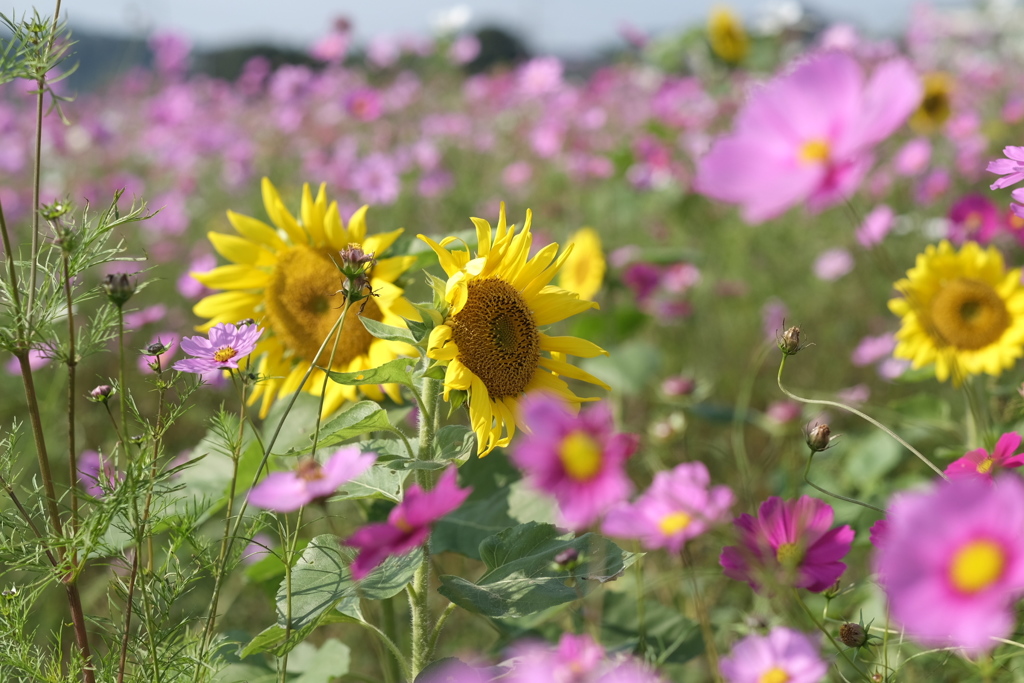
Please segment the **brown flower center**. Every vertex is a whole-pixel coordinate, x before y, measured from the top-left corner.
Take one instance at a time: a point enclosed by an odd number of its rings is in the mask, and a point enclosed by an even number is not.
[[[940,341],[949,346],[964,350],[978,350],[996,342],[1010,325],[1010,316],[1002,299],[990,285],[976,280],[958,278],[945,283],[932,300],[929,313],[934,330]]]
[[[492,400],[522,395],[536,372],[540,357],[540,336],[531,311],[520,292],[507,282],[498,277],[469,282],[467,302],[460,312],[449,321],[454,341],[459,350],[458,360],[483,382]]]
[[[342,313],[345,301],[342,293],[345,283],[344,277],[332,259],[328,250],[297,246],[281,254],[274,270],[272,279],[266,290],[264,302],[268,318],[268,327],[296,357],[308,362],[316,357],[317,352]],[[374,339],[357,318],[356,312],[379,322],[384,317],[372,296],[355,304],[358,309],[347,316],[333,356],[333,367],[338,370],[360,355],[366,353]],[[325,366],[331,357],[333,343],[329,343],[317,362]]]

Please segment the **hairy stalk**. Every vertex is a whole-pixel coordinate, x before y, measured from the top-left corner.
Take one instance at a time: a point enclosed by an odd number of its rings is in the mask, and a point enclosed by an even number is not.
[[[244,436],[245,416],[245,392],[246,384],[243,380],[239,389],[240,405],[238,443],[232,454],[232,472],[226,506],[225,525],[216,567],[215,583],[208,610],[207,619],[199,651],[199,664],[196,670],[196,681],[202,669],[201,664],[212,639],[213,629],[216,621],[218,605],[226,569],[226,564],[237,528],[237,522],[232,526],[232,515],[238,475],[238,468]],[[244,512],[244,505],[239,514],[239,518]]]
[[[424,543],[422,561],[415,573],[409,592],[412,625],[411,644],[411,674],[414,679],[429,662],[429,658],[432,647],[431,636],[433,629],[429,607],[429,596],[430,556],[428,543]],[[432,458],[433,444],[437,429],[438,408],[441,394],[441,381],[424,376],[419,404],[421,415],[419,423],[419,459],[428,460]],[[426,470],[417,470],[417,480],[425,490],[433,484],[431,473]]]
[[[117,683],[123,683],[126,667],[128,644],[129,639],[135,587],[138,573],[138,552],[136,552],[133,557],[129,580],[129,584],[127,594],[125,616],[122,639],[120,646],[118,670]]]
[[[126,370],[126,362],[124,342],[124,321],[123,304],[118,304],[118,352],[119,358],[118,381],[120,417],[121,427],[119,447],[115,455],[114,465],[116,469],[119,465],[118,460],[122,455],[127,463],[128,424],[127,419],[127,389],[125,384]]]
[[[326,398],[326,392],[330,377],[327,371],[334,367],[334,360],[343,329],[343,325],[338,327],[336,332],[332,330],[331,335],[333,340],[331,351],[325,371],[320,394],[317,411],[317,415],[310,455],[315,456],[319,440],[319,435],[323,420],[323,408]],[[348,311],[354,304],[347,305],[341,316],[343,318],[347,317]]]
[[[427,654],[428,660],[433,658],[434,653],[438,639],[448,619],[456,608],[455,603],[449,603],[442,612],[437,621],[430,636],[429,649]]]
[[[387,648],[393,656],[394,660],[397,662],[401,669],[401,681],[410,681],[414,680],[404,659],[403,653],[394,641],[386,634],[382,630],[370,623],[365,621],[358,621],[360,625],[374,633]],[[352,674],[346,674],[347,677]]]
[[[62,249],[62,261],[65,301],[67,312],[69,353],[67,362],[68,376],[68,439],[69,483],[71,502],[71,536],[74,537],[77,533],[79,525],[79,506],[77,488],[74,484],[77,478],[77,458],[75,432],[77,387],[76,383],[77,355],[74,312],[71,284],[70,267],[67,249]],[[72,550],[71,562],[77,566],[77,551]]]
[[[19,331],[19,336],[25,337],[25,331],[23,327],[23,311],[20,300],[19,284],[14,255],[11,245],[8,228],[3,211],[2,202],[0,202],[0,237],[3,245],[8,272],[11,293],[13,301],[13,312]]]
[[[797,590],[794,587],[793,594],[795,599],[807,616],[818,629],[823,633],[833,646],[841,657],[846,661],[848,665],[856,671],[859,676],[869,683],[873,683],[871,677],[857,666],[850,658],[843,646],[835,640],[835,639],[825,626],[818,620],[804,602]]]
[[[851,406],[830,400],[802,398],[791,392],[783,386],[782,377],[787,355],[783,353],[778,372],[777,382],[781,391],[790,398],[801,403],[828,406],[840,409],[855,415],[866,421],[887,434],[912,453],[938,475],[944,479],[948,479],[944,472],[935,465],[917,450],[893,431],[875,419]]]
[[[680,554],[685,572],[688,576],[692,587],[694,603],[698,616],[712,680],[716,683],[722,683],[722,678],[719,666],[719,656],[714,640],[714,633],[696,579],[693,562],[688,549],[684,548]]]
[[[164,408],[167,386],[163,379],[161,361],[160,356],[156,356],[156,371],[158,386],[158,401],[155,430],[153,436],[153,444],[150,474],[147,484],[147,493],[143,511],[143,525],[147,524],[149,519],[155,482],[159,473],[158,462],[162,448],[162,441],[164,413]],[[147,538],[148,551],[147,562],[148,572],[153,573],[154,553],[151,533]],[[240,418],[240,423],[244,423],[244,419]]]
[[[828,496],[873,510],[883,514],[887,514],[885,510],[870,504],[829,491],[817,485],[809,480],[809,474],[814,455],[816,450],[811,449],[804,472],[803,478],[805,483],[820,492]]]
[[[395,613],[394,596],[380,600],[381,611],[382,631],[389,641],[393,643],[397,640],[397,630]],[[400,668],[404,666],[402,654],[396,646],[394,651],[389,651],[390,656],[383,662],[387,681],[401,682],[403,674]]]

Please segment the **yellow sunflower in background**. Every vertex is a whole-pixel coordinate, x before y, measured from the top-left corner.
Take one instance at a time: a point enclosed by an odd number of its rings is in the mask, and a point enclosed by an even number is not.
[[[444,323],[432,329],[428,344],[428,357],[448,364],[444,381],[444,397],[447,401],[452,390],[467,391],[471,426],[478,439],[478,453],[481,457],[511,441],[517,424],[524,429],[518,413],[519,401],[529,391],[543,391],[559,397],[571,405],[597,399],[581,398],[572,392],[562,377],[585,381],[609,389],[600,379],[564,361],[565,355],[592,357],[607,353],[596,344],[571,336],[550,336],[539,329],[598,306],[580,299],[576,293],[549,285],[564,264],[571,248],[558,255],[558,244],[548,244],[531,259],[531,214],[528,210],[522,231],[507,225],[503,204],[495,231],[486,220],[474,218],[479,249],[474,259],[468,250],[447,250],[455,238],[447,237],[439,243],[419,235],[436,253],[448,277],[444,297],[449,308]]]
[[[366,205],[355,212],[345,226],[335,201],[328,204],[323,183],[314,199],[308,184],[304,185],[299,216],[291,215],[273,184],[265,177],[262,182],[263,204],[272,224],[229,211],[226,217],[239,235],[211,232],[208,236],[218,253],[232,263],[204,273],[192,273],[193,277],[208,287],[225,291],[207,296],[194,305],[195,314],[210,320],[197,329],[204,331],[217,324],[252,318],[266,329],[252,356],[261,357],[257,371],[265,379],[257,384],[249,403],[262,399],[260,416],[264,418],[275,399],[301,389],[319,397],[325,374],[317,368],[303,387],[298,386],[312,361],[324,367],[331,361],[332,341],[318,359],[316,354],[343,312],[344,277],[338,268],[340,250],[359,244],[365,252],[379,256],[370,276],[374,295],[352,305],[358,308],[347,315],[334,351],[332,370],[354,372],[373,368],[400,356],[417,354],[413,346],[373,338],[358,319],[357,314],[390,325],[404,327],[403,317],[418,320],[418,315],[394,281],[413,263],[414,257],[380,258],[401,234],[403,229],[366,236]],[[359,390],[371,399],[382,400],[385,394],[400,401],[399,387],[370,385],[357,387],[328,382],[322,413],[326,415],[338,409],[347,400],[355,400]]]
[[[583,227],[568,239],[573,248],[565,261],[557,283],[564,289],[577,292],[581,299],[592,300],[601,289],[606,269],[606,263],[603,253],[600,238],[593,228]]]
[[[916,265],[894,286],[903,296],[887,302],[891,311],[902,318],[894,355],[911,361],[915,369],[934,362],[937,380],[944,381],[951,377],[957,386],[967,376],[985,373],[996,376],[1013,365],[1024,353],[1024,290],[1019,269],[1006,271],[1001,253],[994,247],[984,249],[975,242],[966,242],[958,252],[947,240],[931,246],[917,256]]]
[[[910,125],[916,131],[922,133],[929,133],[939,130],[951,116],[952,108],[953,78],[947,72],[932,72],[925,74],[922,78],[924,92],[922,100],[918,108],[910,119]]]
[[[749,51],[749,38],[738,15],[730,8],[726,6],[717,6],[711,9],[707,27],[709,44],[713,53],[723,61],[732,65],[738,64],[746,57]]]

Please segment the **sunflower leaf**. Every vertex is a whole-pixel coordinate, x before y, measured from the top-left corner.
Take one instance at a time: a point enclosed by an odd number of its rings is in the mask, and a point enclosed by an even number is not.
[[[358,317],[368,332],[376,338],[391,341],[402,342],[410,344],[415,344],[416,340],[408,329],[385,324],[375,320],[361,316]]]
[[[408,358],[399,358],[372,369],[347,373],[329,371],[328,374],[331,380],[339,384],[359,386],[364,385],[395,384],[395,383],[404,385],[415,391],[416,387],[414,376],[416,368],[416,361]]]
[[[442,575],[440,593],[460,607],[492,617],[521,617],[578,599],[600,584],[616,578],[637,559],[635,554],[626,552],[607,539],[592,533],[575,538],[570,534],[560,534],[554,525],[529,522],[502,531],[483,540],[478,552],[488,569],[475,583],[454,575]],[[579,563],[572,571],[564,570],[554,562],[555,555],[571,549],[578,553]]]
[[[360,401],[332,420],[323,427],[318,447],[324,447],[331,446],[368,433],[380,431],[394,431],[386,412],[380,405],[372,401]]]

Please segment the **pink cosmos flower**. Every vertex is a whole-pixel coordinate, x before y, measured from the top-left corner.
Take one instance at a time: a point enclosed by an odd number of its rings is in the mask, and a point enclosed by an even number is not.
[[[94,450],[87,450],[82,452],[76,460],[77,474],[78,481],[88,495],[97,498],[102,498],[105,494],[104,489],[111,490],[124,478],[124,473],[117,470],[111,460]]]
[[[356,445],[338,449],[322,466],[311,458],[301,460],[293,472],[272,472],[251,490],[248,496],[248,502],[256,507],[284,513],[293,511],[317,499],[331,495],[343,484],[356,478],[372,466],[377,457],[375,453],[362,453]]]
[[[835,248],[824,251],[814,262],[813,271],[818,279],[828,282],[834,281],[844,276],[853,270],[854,264],[853,258],[848,250],[841,248]]]
[[[552,495],[559,504],[561,524],[572,529],[581,529],[595,522],[608,509],[628,496],[633,487],[624,470],[624,463],[636,450],[638,443],[635,435],[615,433],[609,408],[603,402],[574,416],[560,400],[541,393],[523,400],[521,406],[523,418],[531,433],[520,439],[511,452],[512,461],[525,472],[527,481],[535,488]]]
[[[1006,146],[1003,151],[1005,158],[990,161],[986,169],[989,172],[1003,176],[990,185],[990,189],[995,190],[1005,188],[1018,183],[1024,180],[1024,147],[1018,146]]]
[[[950,223],[948,237],[954,244],[961,245],[968,241],[975,241],[981,244],[988,244],[999,231],[1001,221],[998,210],[994,203],[985,196],[978,194],[968,194],[958,200],[950,209],[948,216]]]
[[[923,172],[927,167],[931,159],[932,147],[927,138],[916,138],[907,142],[899,151],[893,161],[895,171],[901,176],[916,176]]]
[[[738,115],[734,131],[715,141],[709,153],[699,160],[695,186],[699,192],[720,200],[741,205],[744,219],[755,224],[779,215],[791,207],[806,201],[813,212],[842,201],[855,191],[872,164],[872,147],[895,131],[920,104],[922,85],[907,61],[896,58],[880,65],[866,84],[861,67],[853,57],[843,52],[827,51],[811,55],[752,93]]]
[[[431,524],[458,508],[471,492],[471,488],[460,489],[457,484],[455,467],[449,467],[442,476],[433,490],[425,491],[416,484],[409,486],[401,502],[392,509],[386,522],[368,524],[357,531],[346,541],[347,545],[360,549],[360,553],[350,567],[353,578],[359,581],[391,555],[405,553],[424,543],[429,536]]]
[[[881,335],[864,337],[860,342],[851,355],[851,361],[855,366],[862,367],[878,362],[890,356],[896,345],[895,335],[891,333],[886,333]]]
[[[773,496],[761,504],[756,518],[744,513],[733,522],[739,531],[742,546],[725,546],[719,560],[727,576],[747,582],[756,589],[758,585],[757,578],[765,573],[771,573],[782,583],[820,593],[833,584],[847,567],[840,560],[849,552],[855,532],[847,525],[831,529],[834,518],[833,508],[823,501],[807,496],[794,500],[785,500]]]
[[[656,674],[632,658],[609,656],[601,645],[593,640],[592,636],[567,633],[562,635],[557,646],[553,648],[547,643],[540,641],[516,643],[509,654],[516,664],[507,678],[508,683],[535,683],[539,682],[564,683],[656,683],[661,680]]]
[[[872,210],[866,217],[856,233],[858,243],[865,248],[870,248],[881,243],[890,230],[894,220],[894,211],[888,206],[883,204]]]
[[[30,349],[28,353],[28,362],[30,369],[34,371],[45,366],[50,362],[51,358],[43,351],[35,349]],[[21,364],[17,357],[12,355],[5,365],[5,369],[9,374],[16,375],[20,375],[21,371]]]
[[[216,370],[238,369],[238,361],[251,354],[264,330],[254,324],[238,326],[221,322],[210,329],[208,338],[198,336],[181,339],[181,347],[184,352],[195,357],[179,361],[173,366],[175,370],[200,374]]]
[[[709,487],[710,479],[706,466],[701,461],[679,464],[673,470],[657,472],[651,486],[633,503],[619,503],[609,510],[601,529],[607,535],[639,539],[647,549],[665,548],[672,553],[678,553],[687,541],[703,533],[709,526],[723,520],[734,499],[732,491],[726,486]]]
[[[828,664],[820,655],[818,646],[809,635],[784,627],[776,627],[767,636],[753,635],[747,636],[733,647],[732,653],[721,660],[721,672],[727,683],[765,683],[769,681],[785,681],[789,683],[821,683],[828,671]]]
[[[887,528],[878,543],[873,565],[888,599],[891,615],[913,639],[928,646],[961,647],[973,654],[997,646],[992,637],[1009,637],[1015,625],[1014,603],[1024,594],[1024,485],[1018,477],[1002,476],[991,484],[974,478],[939,482],[927,491],[902,493],[889,509]]]
[[[1014,431],[1001,435],[991,455],[983,448],[973,450],[953,462],[946,468],[945,473],[952,479],[966,478],[992,480],[997,471],[1006,468],[1015,468],[1024,465],[1024,454],[1015,453],[1021,445],[1022,436]]]

